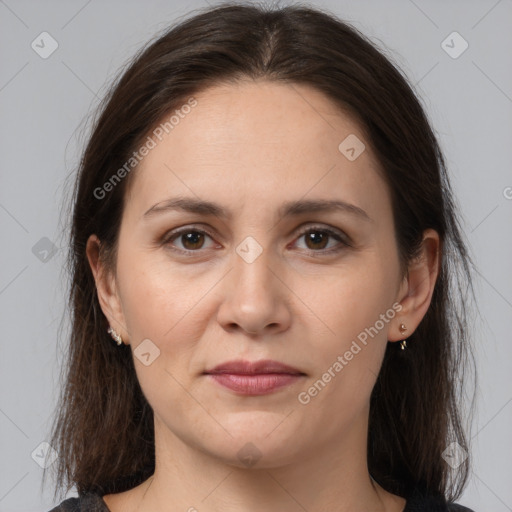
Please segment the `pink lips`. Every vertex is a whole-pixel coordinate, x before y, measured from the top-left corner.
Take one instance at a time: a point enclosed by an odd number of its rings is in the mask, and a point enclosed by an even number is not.
[[[254,362],[240,360],[236,360],[220,364],[214,368],[203,372],[218,383],[240,394],[249,395],[263,395],[293,383],[306,374],[297,369],[279,362],[271,360],[262,360]]]

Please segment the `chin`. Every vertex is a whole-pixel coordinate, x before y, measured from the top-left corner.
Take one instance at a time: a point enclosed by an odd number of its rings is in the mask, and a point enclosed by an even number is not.
[[[232,466],[249,469],[258,469],[278,467],[296,462],[299,457],[298,448],[300,448],[299,435],[295,435],[288,429],[284,428],[282,414],[279,421],[267,422],[261,425],[259,421],[253,421],[249,423],[238,423],[238,428],[224,426],[231,435],[223,435],[218,444],[206,446],[202,443],[204,449],[215,457]],[[212,437],[208,438],[213,441]]]

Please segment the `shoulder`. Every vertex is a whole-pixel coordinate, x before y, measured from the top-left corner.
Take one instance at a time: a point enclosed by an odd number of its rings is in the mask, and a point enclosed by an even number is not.
[[[450,503],[447,505],[448,511],[449,512],[474,512],[473,510],[461,505],[454,503]]]
[[[52,509],[48,512],[81,512],[80,498],[68,498]]]
[[[57,506],[48,512],[109,512],[109,511],[100,495],[92,493],[87,493],[77,497],[69,498],[63,501]]]
[[[416,488],[411,494],[407,500],[407,503],[404,512],[474,512],[474,511],[464,506],[454,503],[447,503],[443,497],[436,495],[434,495]]]

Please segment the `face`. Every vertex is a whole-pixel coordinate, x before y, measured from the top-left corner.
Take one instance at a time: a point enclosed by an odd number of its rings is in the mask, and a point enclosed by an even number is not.
[[[237,466],[248,464],[241,455],[248,452],[266,468],[288,463],[323,449],[359,440],[365,433],[370,396],[390,334],[397,327],[401,282],[389,191],[379,173],[378,165],[369,145],[357,156],[365,137],[357,124],[317,91],[305,86],[250,82],[213,87],[195,96],[197,104],[141,161],[126,199],[120,232],[117,267],[112,294],[102,302],[106,316],[132,349],[139,383],[155,414],[155,435],[162,443],[187,445]],[[272,360],[294,367],[300,375],[212,377],[204,372],[231,360]],[[192,202],[212,202],[217,208],[191,208]],[[183,207],[165,208],[166,201],[181,198]],[[325,202],[339,202],[339,207],[325,208]],[[235,382],[236,390],[221,384]]]

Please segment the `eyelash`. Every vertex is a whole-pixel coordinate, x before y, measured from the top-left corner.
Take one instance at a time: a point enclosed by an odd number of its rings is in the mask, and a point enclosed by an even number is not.
[[[316,250],[307,250],[308,253],[314,257],[320,257],[323,255],[329,255],[338,252],[352,246],[344,239],[342,234],[329,228],[318,226],[308,226],[300,231],[297,238],[299,238],[309,233],[315,232],[325,234],[337,240],[341,245],[336,248]],[[168,233],[162,238],[162,244],[166,246],[173,251],[188,257],[190,256],[194,256],[202,249],[192,250],[184,250],[172,246],[171,242],[183,234],[194,233],[205,234],[214,240],[214,235],[206,230],[197,228],[193,226],[187,226],[186,228],[182,228]]]

